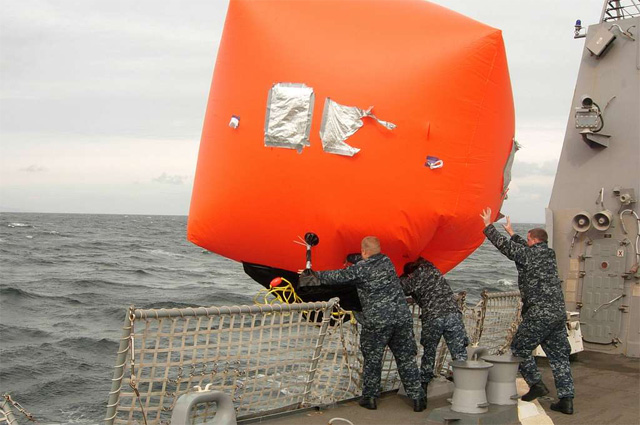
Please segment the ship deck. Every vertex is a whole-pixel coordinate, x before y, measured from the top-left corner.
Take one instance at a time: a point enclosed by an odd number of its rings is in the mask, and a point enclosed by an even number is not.
[[[544,397],[536,401],[540,415],[521,420],[523,424],[616,424],[627,425],[640,423],[640,359],[602,353],[585,351],[578,354],[576,360],[572,361],[572,371],[575,383],[576,395],[574,402],[574,415],[566,415],[552,411],[549,406],[555,399],[556,395],[550,368],[546,359],[537,359],[545,382],[551,391],[548,397]],[[429,399],[427,411],[419,413],[413,412],[411,401],[406,397],[391,392],[380,397],[377,410],[372,411],[359,407],[356,400],[346,401],[324,409],[306,409],[289,413],[242,421],[241,424],[256,423],[271,425],[326,425],[333,418],[344,418],[356,425],[363,424],[429,424],[428,417],[433,409],[448,406],[447,397]],[[336,425],[347,424],[343,421],[335,421]],[[521,395],[527,389],[519,387]]]

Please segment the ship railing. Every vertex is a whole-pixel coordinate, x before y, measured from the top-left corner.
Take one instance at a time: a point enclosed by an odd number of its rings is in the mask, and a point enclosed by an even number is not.
[[[507,352],[521,318],[521,303],[519,291],[499,292],[489,292],[485,290],[481,294],[480,300],[474,305],[467,304],[465,291],[457,294],[458,304],[462,314],[470,346],[478,346],[486,348],[489,354],[503,354]],[[443,338],[438,347],[436,362],[434,370],[437,375],[450,375],[452,371],[449,365],[451,357]]]
[[[17,425],[17,421],[14,415],[13,409],[6,398],[7,397],[3,397],[0,401],[0,425]]]
[[[18,413],[23,415],[28,420],[34,422],[36,421],[33,415],[21,406],[20,403],[13,399],[9,393],[5,393],[0,400],[0,425],[18,425],[18,422],[14,413]]]
[[[501,292],[497,292],[491,293],[485,290],[481,294],[481,301],[474,307],[473,311],[480,315],[480,320],[476,327],[476,333],[470,343],[487,348],[491,354],[504,354],[508,349],[519,324],[521,320],[521,301],[519,291]]]
[[[640,16],[640,0],[605,0],[601,16],[600,23],[637,17]]]
[[[124,324],[104,422],[111,424],[169,424],[173,406],[181,395],[206,387],[225,392],[231,396],[239,420],[312,406],[331,404],[361,395],[363,359],[359,349],[360,324],[341,309],[337,298],[326,302],[176,309],[137,309],[130,306]],[[466,306],[464,293],[458,297],[471,343],[477,343],[496,353],[508,346],[519,317],[519,296],[517,292],[497,293],[484,292],[477,305]],[[387,349],[383,358],[382,391],[398,390],[400,381],[393,357]],[[193,409],[191,423],[203,423],[215,417],[216,405],[204,403]],[[438,373],[448,373],[449,353],[441,341],[436,364]],[[412,305],[416,339],[421,352],[419,341],[421,321],[419,306]]]

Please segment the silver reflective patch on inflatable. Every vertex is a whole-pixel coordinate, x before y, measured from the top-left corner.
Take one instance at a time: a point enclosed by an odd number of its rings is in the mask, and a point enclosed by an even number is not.
[[[300,152],[304,146],[309,146],[309,139],[314,101],[314,94],[313,89],[303,84],[293,83],[278,83],[273,85],[269,92],[265,123],[265,146],[296,149]]]
[[[503,175],[503,189],[502,196],[507,200],[507,191],[512,178],[512,168],[516,152],[522,147],[520,145],[515,138],[512,141],[512,147],[511,151],[504,168]]]
[[[345,140],[355,133],[363,124],[362,118],[367,117],[375,119],[376,121],[390,130],[396,128],[395,124],[380,120],[371,113],[372,107],[365,111],[359,108],[341,105],[326,97],[320,133],[324,151],[331,153],[348,156],[353,156],[361,150],[345,143]]]

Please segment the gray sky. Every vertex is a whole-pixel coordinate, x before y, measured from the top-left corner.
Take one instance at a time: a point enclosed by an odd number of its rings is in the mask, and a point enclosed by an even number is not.
[[[0,0],[3,12],[0,18],[0,211],[154,214],[187,214],[207,98],[228,2],[224,0],[186,1]],[[597,24],[603,0],[437,0],[439,4],[502,30],[507,52],[516,109],[516,137],[524,147],[516,156],[509,198],[502,210],[516,222],[543,222],[564,135],[584,40],[573,40],[573,23],[580,18],[584,24]]]

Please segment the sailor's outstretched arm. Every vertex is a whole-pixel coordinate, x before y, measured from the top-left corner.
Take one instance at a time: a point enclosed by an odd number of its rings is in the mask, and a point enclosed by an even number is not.
[[[527,243],[526,239],[515,233],[513,229],[511,224],[510,217],[506,215],[505,220],[506,218],[506,223],[502,225],[506,232],[511,236],[511,240],[514,242],[519,243],[517,244],[527,245]]]
[[[403,291],[404,295],[410,295],[414,292],[419,281],[418,277],[418,273],[414,272],[399,277],[399,281]]]
[[[524,264],[526,261],[526,255],[528,247],[505,237],[505,236],[499,233],[492,223],[492,213],[491,208],[487,207],[480,215],[485,226],[483,232],[489,240],[499,251],[512,260]],[[514,232],[512,231],[509,219],[505,228],[509,233]]]
[[[522,264],[526,263],[528,246],[525,244],[516,243],[513,239],[508,238],[502,234],[495,228],[493,224],[489,224],[484,230],[483,232],[491,243],[503,254],[512,260]]]
[[[342,284],[349,283],[355,281],[358,277],[357,271],[358,267],[357,265],[353,265],[346,268],[342,269],[326,271],[320,271],[316,273],[320,279],[322,285]]]

